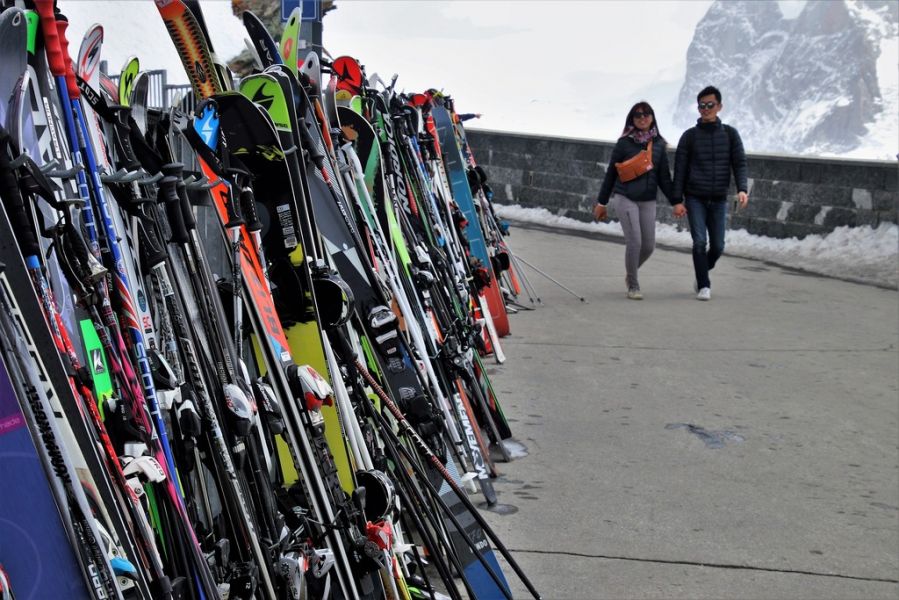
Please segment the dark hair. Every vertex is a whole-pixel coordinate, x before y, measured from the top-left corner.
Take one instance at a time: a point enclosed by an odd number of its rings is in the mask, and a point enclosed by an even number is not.
[[[720,105],[722,97],[721,93],[716,87],[712,86],[707,86],[698,93],[697,98],[697,103],[703,96],[714,95],[717,101]]]
[[[661,134],[659,128],[654,111],[649,103],[645,100],[641,100],[632,106],[627,115],[625,125],[621,137],[624,137],[630,134],[636,127],[633,121],[633,114],[639,109],[652,115],[653,121],[652,127],[655,127],[658,137],[664,141],[664,139]]]

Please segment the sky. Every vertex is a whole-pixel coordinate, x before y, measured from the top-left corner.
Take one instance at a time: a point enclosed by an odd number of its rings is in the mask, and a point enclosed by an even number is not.
[[[662,132],[675,140],[679,132],[672,131],[672,111],[686,68],[686,52],[696,25],[711,4],[711,0],[631,0],[523,0],[424,0],[410,1],[336,0],[336,8],[324,17],[323,44],[331,56],[350,55],[360,59],[370,74],[376,72],[385,80],[398,74],[397,89],[416,92],[435,86],[454,96],[458,111],[482,113],[482,118],[469,124],[479,128],[605,140],[618,138],[628,108],[637,100],[646,99],[654,106]],[[71,44],[75,53],[84,30],[97,21],[106,29],[103,51],[113,73],[134,53],[142,60],[142,68],[169,68],[170,81],[187,82],[179,61],[152,0],[107,1],[59,0],[60,9],[69,17]],[[231,15],[230,0],[201,0],[216,52],[226,59],[244,49],[244,33],[240,21]],[[797,14],[804,0],[784,0],[779,3],[786,17]]]

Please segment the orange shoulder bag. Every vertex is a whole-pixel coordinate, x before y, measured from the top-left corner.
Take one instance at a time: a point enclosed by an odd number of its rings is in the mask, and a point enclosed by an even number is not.
[[[647,147],[626,161],[615,163],[616,171],[617,169],[619,179],[623,182],[628,182],[633,180],[653,169],[652,154],[652,140],[651,139]]]

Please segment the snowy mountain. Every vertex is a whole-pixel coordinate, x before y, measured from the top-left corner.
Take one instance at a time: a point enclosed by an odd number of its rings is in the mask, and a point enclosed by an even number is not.
[[[687,54],[686,76],[677,101],[675,123],[683,128],[692,125],[698,115],[695,107],[696,93],[710,83],[722,91],[724,108],[720,118],[738,128],[749,151],[894,159],[899,148],[899,3],[887,0],[810,0],[793,20],[785,18],[776,2],[716,1],[697,26]]]

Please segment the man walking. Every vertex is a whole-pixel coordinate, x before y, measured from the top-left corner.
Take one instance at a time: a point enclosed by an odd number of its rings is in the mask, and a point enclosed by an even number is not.
[[[723,253],[727,205],[726,200],[732,173],[736,184],[740,209],[748,204],[748,185],[747,162],[741,138],[736,129],[721,122],[717,115],[723,107],[720,91],[711,85],[700,91],[697,97],[700,116],[696,125],[683,133],[678,144],[675,158],[673,198],[684,197],[693,244],[692,253],[696,282],[697,300],[711,300],[711,287],[709,272]]]

